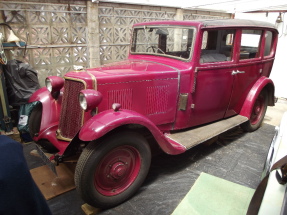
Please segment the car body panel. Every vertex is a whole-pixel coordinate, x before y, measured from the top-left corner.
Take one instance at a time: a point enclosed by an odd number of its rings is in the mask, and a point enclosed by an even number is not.
[[[92,141],[98,139],[114,129],[121,126],[128,125],[140,125],[148,129],[152,134],[163,150],[165,152],[168,154],[173,154],[173,155],[182,153],[187,150],[185,147],[173,141],[169,141],[153,122],[146,117],[136,112],[128,110],[115,111],[113,110],[107,110],[96,115],[87,122],[82,128],[79,133],[78,138],[83,141]]]
[[[273,88],[274,90],[274,85],[272,80],[266,77],[260,77],[252,87],[244,101],[243,105],[241,108],[240,115],[250,118],[250,117],[252,113],[252,109],[254,105],[256,99],[260,93],[262,89],[268,85],[270,85],[272,90]],[[270,98],[272,99],[269,98],[269,105],[274,105],[274,97]]]
[[[287,112],[285,112],[280,123],[280,127],[276,129],[276,133],[272,141],[265,165],[263,173],[263,177],[270,173],[267,186],[265,192],[258,214],[261,215],[269,214],[276,215],[282,214],[284,207],[284,203],[286,200],[286,184],[283,185],[278,183],[276,176],[276,170],[270,171],[274,163],[275,163],[285,156],[287,155],[287,132],[286,134],[287,126]]]
[[[42,105],[42,110],[44,114],[42,116],[41,122],[40,133],[41,133],[48,127],[56,123],[57,124],[59,120],[60,116],[61,103],[62,99],[62,94],[60,94],[57,100],[54,99],[51,94],[46,88],[47,87],[43,87],[36,91],[29,99],[29,103],[35,102],[36,101],[40,101]]]

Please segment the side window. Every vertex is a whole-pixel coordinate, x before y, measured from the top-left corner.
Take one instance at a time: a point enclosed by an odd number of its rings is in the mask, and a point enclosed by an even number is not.
[[[259,56],[259,50],[262,32],[262,30],[243,30],[242,33],[241,38],[240,55],[240,59],[247,59],[258,58]]]
[[[273,35],[271,31],[266,31],[265,36],[265,45],[264,52],[264,56],[269,56],[271,53],[272,43],[273,39]]]
[[[234,40],[235,30],[209,30],[203,32],[203,37],[202,41],[201,52],[200,63],[210,63],[227,61],[231,61],[233,53]]]

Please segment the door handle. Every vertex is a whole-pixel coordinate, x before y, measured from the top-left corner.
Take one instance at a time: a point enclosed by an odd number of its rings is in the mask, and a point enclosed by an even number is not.
[[[241,74],[245,73],[245,71],[241,71],[237,70],[235,71],[233,70],[231,74],[234,75],[241,73]]]

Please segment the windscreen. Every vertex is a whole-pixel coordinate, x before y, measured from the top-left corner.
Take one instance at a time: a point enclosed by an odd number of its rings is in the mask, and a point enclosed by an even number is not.
[[[134,28],[133,35],[131,50],[131,54],[139,54],[162,55],[168,57],[185,59],[189,59],[191,57],[193,44],[194,32],[195,30],[192,28],[173,26],[164,27],[162,26],[142,26]]]

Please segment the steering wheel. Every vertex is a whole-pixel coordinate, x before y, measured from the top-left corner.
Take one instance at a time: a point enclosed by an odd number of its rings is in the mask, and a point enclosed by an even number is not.
[[[153,51],[155,54],[158,50],[159,51],[163,54],[165,54],[165,52],[161,49],[158,47],[152,46],[148,46],[150,47],[147,47],[146,51],[148,51],[151,47]]]

